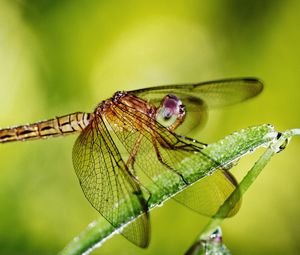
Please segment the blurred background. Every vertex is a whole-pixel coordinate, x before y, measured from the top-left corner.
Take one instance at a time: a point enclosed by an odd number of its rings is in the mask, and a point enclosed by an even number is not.
[[[4,127],[32,122],[78,111],[92,111],[100,101],[109,97],[117,90],[130,90],[155,85],[202,81],[228,77],[257,76],[265,82],[265,91],[258,97],[245,103],[212,112],[205,128],[192,135],[203,142],[213,142],[230,133],[249,126],[265,123],[273,124],[278,130],[300,127],[299,101],[300,85],[299,71],[300,67],[300,1],[245,0],[183,1],[145,1],[13,0],[0,0],[0,126]],[[0,145],[0,254],[55,254],[99,215],[90,205],[84,197],[72,166],[71,153],[76,136],[22,143]],[[298,254],[300,247],[299,198],[300,192],[299,139],[293,139],[287,149],[272,159],[244,198],[242,207],[237,216],[224,222],[223,227],[224,241],[233,254]],[[145,250],[139,249],[120,236],[112,238],[92,254],[183,254],[208,220],[171,200],[151,212],[152,236],[150,247]],[[233,171],[239,180],[254,163],[262,150],[243,159]]]

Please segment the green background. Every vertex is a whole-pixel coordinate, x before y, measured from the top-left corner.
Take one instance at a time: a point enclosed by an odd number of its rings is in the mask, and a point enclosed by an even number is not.
[[[182,1],[118,1],[0,0],[0,126],[4,127],[31,122],[78,111],[92,111],[100,101],[109,97],[117,90],[128,90],[157,85],[200,81],[231,77],[254,76],[261,78],[266,85],[263,94],[251,101],[224,109],[212,111],[206,127],[192,136],[204,142],[213,142],[230,133],[248,126],[264,123],[273,124],[279,131],[300,126],[299,102],[300,82],[299,74],[300,66],[300,1],[248,1],[244,0]],[[53,254],[61,249],[99,215],[89,204],[83,195],[72,166],[71,152],[76,136],[30,142],[0,145],[0,254]],[[223,227],[224,241],[233,254],[297,254],[300,248],[299,205],[300,184],[299,143],[295,138],[285,151],[274,158],[243,199],[243,205],[237,216],[224,222]],[[92,254],[183,254],[197,236],[207,219],[171,201],[151,212],[152,234],[150,246],[147,250],[139,249],[120,236],[115,236]],[[262,151],[244,158],[233,171],[240,179]]]

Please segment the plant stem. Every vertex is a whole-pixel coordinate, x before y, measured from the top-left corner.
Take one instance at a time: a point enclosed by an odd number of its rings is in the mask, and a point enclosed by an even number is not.
[[[248,153],[262,146],[268,145],[275,139],[277,135],[272,126],[268,125],[261,125],[241,130],[232,134],[202,150],[208,157],[213,159],[221,164],[216,167],[215,162],[208,161],[201,153],[191,155],[183,160],[175,169],[181,169],[185,177],[193,182],[195,182],[217,170],[221,166],[225,166],[233,162]],[[84,253],[87,254],[95,248],[101,246],[102,243],[117,232],[107,221],[102,218],[100,218],[89,225],[89,227],[77,237],[72,240],[60,253],[62,255],[80,254]],[[164,185],[165,188],[163,192],[159,189],[152,193],[151,199],[148,203],[149,209],[153,209],[189,186],[182,186],[181,181],[173,178],[174,174],[167,170],[166,173],[161,174],[157,180],[159,182],[159,186]],[[119,225],[125,224],[133,220],[131,215],[125,212]],[[120,203],[119,207],[123,207],[123,203]],[[147,187],[151,190],[151,186]],[[136,214],[135,218],[139,216]]]
[[[219,215],[228,215],[228,214],[232,208],[239,200],[253,183],[261,172],[262,170],[267,164],[270,160],[272,156],[284,149],[291,137],[296,135],[300,135],[300,129],[292,129],[285,132],[281,134],[280,138],[275,140],[271,143],[266,151],[262,154],[258,160],[254,165],[249,171],[232,194],[228,198],[206,225],[203,229],[194,243],[191,247],[195,246],[195,245],[201,243],[198,241],[204,240],[211,235],[224,219],[223,217],[219,217]],[[196,255],[198,253],[192,253],[188,252],[192,249],[189,249],[186,254],[192,255]]]

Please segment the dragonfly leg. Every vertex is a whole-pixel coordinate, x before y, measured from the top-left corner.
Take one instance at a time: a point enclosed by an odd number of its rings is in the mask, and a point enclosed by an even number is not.
[[[185,180],[183,175],[174,169],[166,163],[163,160],[159,151],[157,144],[157,142],[154,137],[152,137],[153,145],[154,148],[156,153],[157,158],[161,164],[162,164],[170,170],[179,176],[186,185],[190,184]]]
[[[176,136],[182,139],[189,141],[193,143],[199,144],[203,146],[203,148],[205,148],[209,145],[206,143],[204,143],[195,139],[182,135],[180,135],[176,134]]]
[[[216,160],[210,157],[201,150],[209,146],[207,145],[209,144],[204,143],[192,138],[185,136],[176,134],[177,137],[185,140],[183,145],[176,146],[174,147],[186,150],[185,149],[189,150],[190,149],[197,151],[197,152],[202,154],[204,157],[208,159],[214,163],[215,167],[219,167],[220,169],[228,171],[232,166],[231,164],[229,167],[225,166],[223,166]],[[192,143],[186,143],[186,141],[190,142]],[[199,146],[200,144],[200,148]]]
[[[134,176],[137,176],[136,173],[134,166],[135,161],[138,151],[139,150],[142,138],[142,135],[140,134],[134,145],[133,149],[132,149],[128,159],[127,160],[126,164],[129,169],[131,169]]]

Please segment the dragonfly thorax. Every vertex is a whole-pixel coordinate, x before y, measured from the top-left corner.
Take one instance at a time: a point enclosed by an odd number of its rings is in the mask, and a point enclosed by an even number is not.
[[[113,97],[113,101],[118,101],[119,99],[120,98],[126,95],[128,93],[124,91],[118,91],[114,93]]]
[[[106,111],[115,103],[119,101],[120,98],[125,96],[128,93],[124,91],[118,91],[114,93],[113,97],[102,101],[96,108],[95,111],[95,113],[99,113],[100,114]]]
[[[152,105],[148,102],[132,94],[125,91],[119,91],[114,94],[112,98],[102,101],[97,107],[95,111],[96,113],[103,114],[105,111],[106,115],[109,112],[113,113],[117,109],[115,108],[121,109],[124,111],[134,111],[139,112],[148,116],[153,117],[155,110]]]

